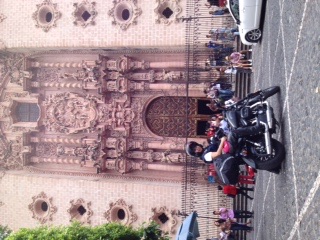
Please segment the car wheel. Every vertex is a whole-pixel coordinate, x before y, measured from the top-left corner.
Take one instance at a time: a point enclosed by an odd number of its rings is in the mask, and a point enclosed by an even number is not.
[[[252,42],[256,42],[261,38],[262,34],[260,29],[256,29],[249,31],[246,35],[245,37],[247,41]]]

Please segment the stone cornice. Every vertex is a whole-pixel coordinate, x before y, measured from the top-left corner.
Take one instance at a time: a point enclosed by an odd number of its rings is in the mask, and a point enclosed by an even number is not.
[[[39,174],[55,175],[64,176],[85,177],[90,177],[104,179],[113,179],[131,181],[140,181],[147,182],[145,181],[156,182],[162,182],[179,184],[182,181],[164,179],[152,178],[136,176],[130,176],[118,175],[120,176],[112,175],[108,175],[108,173],[102,173],[98,174],[94,173],[72,172],[68,172],[66,171],[64,172],[37,168],[32,166],[25,166],[24,169],[32,173]]]

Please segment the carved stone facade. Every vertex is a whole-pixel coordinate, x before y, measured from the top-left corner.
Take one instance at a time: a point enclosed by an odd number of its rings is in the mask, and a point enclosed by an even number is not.
[[[200,98],[186,98],[184,64],[180,61],[182,54],[171,55],[171,59],[159,51],[157,61],[153,53],[135,54],[131,55],[115,53],[104,55],[86,51],[87,58],[79,60],[80,54],[64,52],[39,53],[27,56],[13,54],[4,59],[2,83],[11,87],[2,92],[0,107],[0,124],[3,134],[1,154],[1,165],[8,169],[21,169],[28,166],[38,166],[45,171],[51,170],[51,164],[64,164],[77,166],[71,172],[86,173],[95,172],[101,174],[115,175],[132,173],[143,178],[150,176],[149,171],[165,172],[164,179],[181,178],[176,173],[181,172],[185,159],[184,147],[185,137],[197,137],[197,124],[201,118],[198,112],[203,86],[198,84],[188,85]],[[188,126],[186,120],[186,108],[189,112]],[[68,55],[69,62],[61,60]],[[171,166],[169,173],[167,164]],[[203,115],[203,120],[209,116]]]
[[[184,148],[186,138],[183,108],[187,107],[193,114],[188,121],[190,136],[194,140],[200,140],[197,131],[198,123],[208,117],[204,114],[199,114],[199,106],[203,96],[204,84],[189,84],[188,92],[190,103],[184,101],[187,95],[185,65],[185,29],[179,18],[185,14],[186,1],[171,0],[153,1],[120,0],[110,1],[98,0],[94,1],[86,0],[67,1],[41,0],[32,5],[27,1],[3,0],[1,4],[0,23],[0,168],[7,173],[0,180],[0,223],[16,230],[22,227],[36,227],[39,223],[53,225],[69,224],[73,218],[85,224],[97,225],[111,221],[119,221],[137,227],[144,222],[154,218],[160,221],[163,229],[173,234],[179,224],[180,219],[176,219],[171,212],[181,209],[181,176],[186,159]],[[202,75],[210,74],[203,70]]]

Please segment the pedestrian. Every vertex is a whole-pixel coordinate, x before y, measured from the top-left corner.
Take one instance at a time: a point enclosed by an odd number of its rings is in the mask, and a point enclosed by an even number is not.
[[[226,219],[224,220],[230,219],[233,221],[234,221],[238,218],[250,218],[253,216],[253,212],[248,211],[244,210],[234,210],[225,208],[221,208],[217,211],[213,211],[214,216],[215,215],[219,215],[220,220],[221,219]]]
[[[212,38],[212,40],[219,41],[217,40],[226,41],[234,41],[236,36],[239,35],[238,29],[234,28],[214,28],[209,31],[209,35],[207,35],[208,38]]]
[[[244,51],[239,51],[241,52],[234,52],[225,58],[226,60],[227,61],[231,63],[231,64],[244,63],[250,63],[251,65],[252,60],[248,59],[245,59],[245,55],[241,53]]]
[[[221,89],[214,87],[210,89],[205,89],[204,92],[208,98],[217,99],[221,99],[223,101],[228,101],[228,100],[233,98],[234,94],[234,91],[227,89]]]
[[[234,240],[236,239],[235,236],[231,230],[227,230],[226,227],[222,226],[221,227],[221,232],[219,234],[219,239],[216,240]]]
[[[214,16],[218,16],[220,15],[229,14],[230,13],[228,8],[224,8],[226,9],[221,9],[213,11],[209,11],[209,15],[210,14]]]
[[[253,72],[252,67],[241,67],[243,68],[239,67],[232,66],[230,67],[222,67],[218,70],[221,72],[226,74],[230,74],[245,73],[251,73]]]
[[[223,190],[223,193],[228,196],[234,198],[239,194],[240,194],[251,200],[253,200],[253,198],[248,195],[245,191],[254,191],[254,188],[238,187],[231,185],[226,185],[222,187],[220,186],[218,186],[218,190]]]
[[[247,226],[251,224],[251,221],[247,221],[249,222],[243,224],[235,222],[234,222],[230,220],[218,219],[220,220],[216,220],[214,223],[215,226],[225,228],[226,230],[230,230],[234,231],[243,230],[249,231],[253,230],[253,228],[249,226]]]
[[[205,43],[205,46],[212,49],[218,49],[218,50],[223,48],[223,44],[215,43],[212,41],[207,42],[209,43]]]

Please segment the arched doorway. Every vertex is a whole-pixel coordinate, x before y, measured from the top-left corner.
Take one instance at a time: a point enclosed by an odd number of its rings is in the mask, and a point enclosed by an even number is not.
[[[210,100],[203,98],[193,98],[165,96],[154,99],[148,106],[146,112],[146,121],[147,125],[151,131],[157,135],[167,137],[197,137],[204,136],[205,132],[206,124],[210,117],[211,110],[205,106]]]

